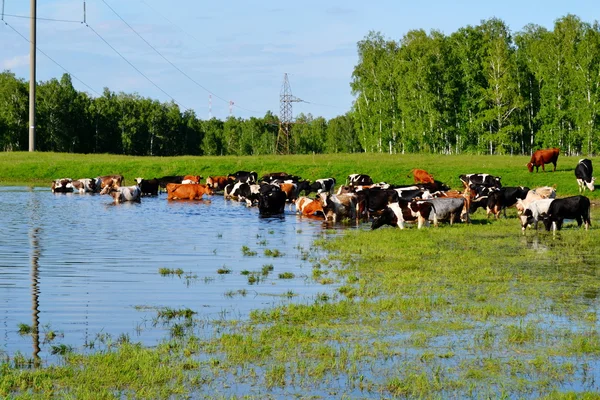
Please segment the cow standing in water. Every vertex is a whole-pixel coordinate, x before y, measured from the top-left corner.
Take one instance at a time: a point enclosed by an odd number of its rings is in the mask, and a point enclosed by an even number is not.
[[[539,170],[540,165],[545,173],[545,169],[544,165],[552,163],[554,167],[553,171],[556,171],[557,160],[559,156],[560,152],[560,148],[554,148],[550,149],[546,149],[538,150],[533,153],[530,161],[527,165],[529,172],[533,172],[533,168],[535,167],[537,173]]]
[[[575,175],[577,180],[579,191],[580,193],[585,192],[586,187],[591,191],[595,191],[595,187],[594,183],[596,178],[592,176],[593,174],[593,169],[591,160],[587,159],[581,159],[575,169]]]

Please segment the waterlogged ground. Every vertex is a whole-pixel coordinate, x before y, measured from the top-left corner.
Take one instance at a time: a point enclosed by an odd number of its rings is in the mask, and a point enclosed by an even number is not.
[[[101,343],[126,338],[153,347],[170,332],[156,317],[163,310],[193,309],[196,319],[207,321],[246,319],[251,310],[293,302],[310,302],[321,293],[331,292],[330,282],[313,279],[308,257],[319,257],[319,251],[311,246],[317,235],[336,236],[336,232],[325,233],[321,221],[298,217],[289,209],[283,218],[260,218],[256,209],[215,196],[204,202],[168,202],[164,196],[144,198],[140,204],[112,205],[109,196],[69,194],[52,194],[48,188],[0,187],[0,355],[11,357],[19,353],[29,359],[35,354],[45,364],[56,362],[52,352],[67,346],[78,351],[92,350]],[[213,332],[209,323],[203,336],[212,336]]]
[[[198,273],[199,279],[157,274],[158,267],[178,267],[162,260],[144,272],[143,284],[155,283],[151,291],[133,296],[120,309],[129,310],[137,322],[113,330],[115,334],[140,329],[141,334],[115,338],[112,342],[96,337],[93,357],[64,352],[58,369],[48,370],[3,367],[4,381],[0,383],[0,394],[43,398],[46,393],[77,398],[386,398],[600,398],[600,228],[600,213],[593,207],[591,231],[578,230],[570,220],[558,234],[528,231],[523,234],[512,210],[507,219],[487,221],[480,212],[473,217],[473,224],[424,229],[346,230],[342,236],[328,232],[318,223],[287,215],[284,220],[261,220],[239,204],[219,203],[169,206],[157,200],[157,211],[166,208],[168,216],[204,219],[196,228],[180,231],[176,243],[186,243],[184,251],[168,253],[167,260],[197,260],[197,266],[210,264],[209,273]],[[105,238],[113,247],[128,243],[134,231],[128,224],[147,215],[141,211],[119,225],[129,233],[109,242],[115,217],[141,210],[152,202],[123,207],[106,206],[104,199],[93,199],[103,205],[94,226],[103,226]],[[235,224],[240,236],[232,245],[225,229],[197,238],[209,217],[205,211],[222,207],[234,217],[220,224]],[[40,234],[35,224],[25,224],[26,241],[32,250],[26,269],[39,263],[41,276],[45,247],[35,242]],[[134,287],[135,272],[122,276],[108,263],[116,284],[94,280],[104,291],[124,281],[119,291],[111,291],[110,297]],[[135,253],[149,264],[154,259],[143,251],[153,247],[155,256],[166,252],[171,243],[148,243],[134,239]],[[164,337],[152,348],[137,345],[156,323]],[[202,297],[220,285],[218,303],[235,302],[225,312]],[[72,196],[51,200],[52,204],[90,200]],[[279,228],[288,244],[272,245]],[[147,225],[169,228],[154,215]],[[23,284],[28,290],[20,301],[31,302],[31,285]],[[62,271],[54,280],[78,280]],[[215,272],[225,264],[232,271],[226,275]],[[295,276],[290,281],[278,277],[287,271]],[[235,266],[231,258],[254,265]],[[110,259],[118,265],[119,253],[111,253]],[[71,283],[64,288],[63,295],[77,286]],[[274,249],[287,254],[283,257],[273,257]],[[27,367],[14,358],[11,365]],[[39,285],[41,297],[45,286]]]

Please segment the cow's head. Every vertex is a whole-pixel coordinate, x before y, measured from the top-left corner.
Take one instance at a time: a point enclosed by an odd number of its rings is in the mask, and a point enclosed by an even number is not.
[[[391,208],[386,208],[379,217],[375,218],[371,226],[371,230],[375,230],[384,225],[397,226],[398,221],[396,216],[394,212]]]
[[[592,177],[590,181],[591,182],[585,182],[585,184],[590,191],[594,191],[595,189],[595,177]]]
[[[527,227],[527,226],[531,225],[535,222],[533,216],[532,210],[528,208],[523,211],[519,217],[521,221],[522,230],[525,231]]]
[[[533,172],[534,165],[532,165],[534,164],[530,162],[525,165],[527,166],[530,173]]]

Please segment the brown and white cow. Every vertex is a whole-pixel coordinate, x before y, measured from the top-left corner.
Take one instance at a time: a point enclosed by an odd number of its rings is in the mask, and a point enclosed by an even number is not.
[[[296,212],[308,216],[313,216],[317,214],[323,215],[324,213],[322,206],[320,201],[311,199],[305,196],[303,196],[298,198],[295,202]]]
[[[169,183],[166,185],[167,195],[167,200],[201,200],[204,194],[210,195],[214,194],[213,193],[212,189],[205,185],[201,184],[181,184]]]
[[[82,178],[84,179],[80,179],[73,181],[72,182],[73,188],[81,193],[81,194],[86,193],[92,193],[96,192],[96,180],[91,178]]]
[[[556,198],[556,191],[553,187],[545,186],[534,189],[528,191],[524,199],[517,199],[515,206],[519,214],[523,212],[528,205],[535,201],[548,198],[552,199]]]
[[[337,222],[345,218],[356,219],[356,198],[354,194],[331,195],[325,192],[321,192],[317,197],[320,202],[327,221]]]
[[[106,187],[115,184],[118,186],[122,186],[124,182],[124,178],[123,176],[118,174],[116,174],[112,175],[100,176],[96,178],[96,191],[100,191]]]
[[[197,175],[185,175],[182,180],[181,183],[184,184],[199,184],[202,178],[204,177]]]
[[[539,170],[540,165],[545,173],[545,169],[544,165],[552,163],[554,167],[554,171],[556,171],[557,160],[559,156],[560,152],[560,148],[552,148],[550,149],[544,149],[538,150],[533,153],[529,163],[525,165],[528,167],[529,172],[533,172],[533,168],[535,167],[537,173]]]
[[[206,179],[206,185],[214,190],[224,190],[227,185],[234,182],[234,180],[227,176],[208,176]]]
[[[52,182],[51,189],[52,193],[68,193],[73,192],[72,178],[60,178],[62,179],[57,179]]]
[[[298,192],[297,185],[293,183],[280,183],[279,186],[281,190],[285,193],[287,201],[290,202],[295,202],[295,201],[298,197]]]
[[[101,190],[100,194],[110,194],[113,198],[115,203],[130,202],[140,202],[141,192],[140,188],[136,185],[128,187],[122,187],[113,182],[113,184],[106,186]]]

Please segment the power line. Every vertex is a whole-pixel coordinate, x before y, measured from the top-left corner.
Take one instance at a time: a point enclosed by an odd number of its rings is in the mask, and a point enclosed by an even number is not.
[[[101,0],[120,20],[153,50],[162,58],[174,68],[183,75],[198,86],[210,94],[223,101],[229,104],[230,100],[226,100],[222,97],[216,94],[198,82],[178,67],[168,59],[158,50],[151,44],[117,13],[105,0]],[[255,114],[260,114],[260,112],[242,107],[238,105],[234,106],[238,108]]]
[[[47,18],[41,17],[37,17],[34,19],[38,20],[56,22],[76,23],[80,24],[84,22],[80,21],[72,20],[61,19]],[[9,14],[4,14],[2,15],[15,18],[28,19],[32,19],[32,17],[30,16],[17,15]]]
[[[76,80],[82,84],[86,87],[91,91],[100,97],[101,95],[87,84],[69,71],[59,63],[43,51],[38,47],[36,45],[36,50],[38,51],[66,72]],[[4,21],[5,25],[12,29],[16,33],[22,38],[30,44],[30,40],[13,27],[8,22]]]
[[[147,80],[164,94],[181,107],[187,110],[188,108],[184,106],[159,86],[134,65],[118,51],[106,40],[95,30],[88,24],[86,22],[86,26],[117,54],[134,69]]]

